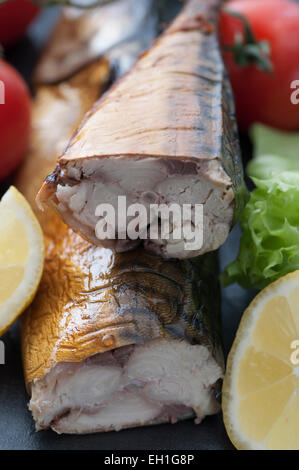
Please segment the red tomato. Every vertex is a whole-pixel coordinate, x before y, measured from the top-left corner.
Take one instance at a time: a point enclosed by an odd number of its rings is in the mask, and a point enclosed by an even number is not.
[[[294,130],[299,129],[299,106],[291,103],[291,82],[299,79],[299,5],[291,0],[231,0],[225,4],[226,9],[240,13],[247,19],[256,39],[269,41],[270,49],[270,57],[273,67],[272,73],[267,73],[259,69],[253,64],[241,67],[236,62],[234,56],[231,52],[224,52],[224,59],[230,74],[231,81],[235,97],[237,116],[240,128],[245,131],[253,122],[261,122],[285,130]],[[240,20],[230,15],[226,12],[222,12],[220,19],[219,28],[220,41],[223,46],[233,45],[236,33],[244,35],[244,26]]]
[[[29,91],[24,81],[17,71],[4,61],[0,59],[0,181],[8,175],[16,168],[22,159],[28,148],[29,143],[30,131],[31,101]]]
[[[39,7],[29,0],[10,0],[0,5],[0,43],[5,46],[12,44],[22,37],[26,31],[27,27],[39,11]]]

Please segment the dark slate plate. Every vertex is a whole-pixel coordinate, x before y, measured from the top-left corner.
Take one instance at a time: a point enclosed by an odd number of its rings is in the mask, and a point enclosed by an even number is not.
[[[233,449],[225,431],[221,415],[206,418],[201,425],[195,426],[191,420],[172,425],[163,425],[133,429],[116,432],[83,436],[59,436],[51,431],[35,432],[33,421],[27,407],[28,397],[24,385],[18,330],[18,326],[14,325],[2,339],[5,345],[5,365],[0,365],[0,450],[35,450],[39,449],[48,450],[75,450],[79,449],[92,450],[220,450]],[[28,80],[39,51],[50,32],[57,13],[57,8],[48,8],[37,20],[31,29],[27,38],[6,53],[6,58],[20,70],[24,77]],[[229,351],[242,314],[253,296],[252,292],[246,291],[236,284],[222,290],[222,308],[225,351]],[[222,268],[235,258],[238,248],[240,233],[238,225],[232,232],[227,243],[220,249],[220,261]],[[243,152],[245,160],[251,154],[248,141],[243,139]],[[9,181],[1,188],[3,192],[8,185]]]

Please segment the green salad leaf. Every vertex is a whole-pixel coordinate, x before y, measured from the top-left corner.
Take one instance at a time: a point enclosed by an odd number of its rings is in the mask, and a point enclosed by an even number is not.
[[[299,133],[292,133],[282,132],[260,124],[255,124],[251,130],[251,137],[254,144],[254,157],[247,166],[246,171],[249,177],[253,177],[261,179],[269,178],[275,174],[284,171],[299,171]]]
[[[282,276],[299,268],[299,133],[290,134],[277,131],[261,125],[255,125],[252,131],[252,135],[255,146],[254,158],[247,167],[247,172],[257,187],[252,191],[249,201],[241,215],[240,220],[242,231],[239,253],[236,260],[227,267],[221,277],[222,285],[227,285],[233,282],[237,282],[244,287],[252,287],[260,289]]]

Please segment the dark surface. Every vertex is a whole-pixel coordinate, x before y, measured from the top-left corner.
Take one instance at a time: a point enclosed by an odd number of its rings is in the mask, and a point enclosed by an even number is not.
[[[14,325],[2,339],[5,344],[6,361],[5,365],[0,365],[0,449],[64,449],[73,450],[77,449],[130,450],[144,449],[149,450],[193,450],[198,449],[217,450],[233,449],[225,431],[221,415],[206,418],[201,425],[195,426],[191,420],[172,425],[163,425],[99,434],[83,436],[59,436],[51,431],[46,431],[35,433],[33,421],[30,413],[27,408],[28,398],[24,385],[18,330],[18,326]],[[6,52],[6,58],[12,62],[28,80],[37,57],[38,53],[49,33],[57,12],[56,8],[51,8],[41,15],[31,29],[28,37],[12,49]],[[222,290],[222,313],[225,351],[229,351],[242,314],[254,294],[245,290],[235,284]],[[235,258],[238,250],[240,234],[239,228],[235,227],[226,244],[220,249],[220,260],[222,268]],[[243,153],[245,161],[250,155],[249,143],[244,137],[243,142]],[[5,189],[6,184],[1,189]]]

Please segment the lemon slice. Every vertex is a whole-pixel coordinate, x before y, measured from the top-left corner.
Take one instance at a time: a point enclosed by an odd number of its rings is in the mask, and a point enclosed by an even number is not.
[[[267,449],[276,450],[299,449],[299,270],[282,278],[265,288],[252,302],[245,312],[240,324],[233,346],[228,357],[227,370],[223,386],[223,413],[226,429],[234,445],[240,449]]]
[[[44,251],[44,244],[42,230],[30,206],[23,196],[19,193],[15,187],[11,186],[1,199],[0,206],[0,334],[1,336],[31,302],[34,296],[40,281],[43,269]]]

